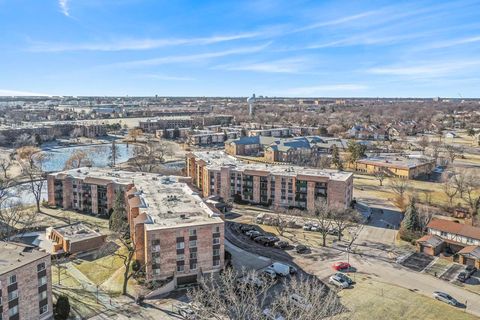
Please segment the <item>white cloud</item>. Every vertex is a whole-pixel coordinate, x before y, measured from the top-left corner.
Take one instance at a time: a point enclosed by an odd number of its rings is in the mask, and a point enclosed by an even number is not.
[[[260,46],[252,47],[244,47],[221,51],[195,54],[187,55],[178,55],[161,57],[157,58],[129,61],[116,63],[109,66],[122,67],[134,67],[149,66],[170,64],[186,62],[197,62],[226,56],[253,53],[261,51],[268,47],[270,45],[270,41],[269,43]]]
[[[70,0],[59,0],[59,4],[61,12],[65,15],[65,16],[70,17],[69,6],[68,1]]]
[[[30,51],[39,52],[54,52],[77,51],[116,51],[139,50],[148,50],[162,47],[186,45],[205,45],[251,38],[261,35],[261,33],[254,32],[250,33],[241,33],[229,35],[219,35],[207,37],[191,38],[152,39],[125,39],[112,41],[110,42],[106,41],[102,43],[90,43],[68,44],[42,43],[34,44],[30,49]]]
[[[447,75],[454,74],[460,71],[480,66],[480,60],[454,60],[456,61],[451,61],[410,65],[400,65],[377,67],[368,69],[367,72],[372,74],[400,76],[421,76],[426,77]]]
[[[215,67],[215,69],[220,69],[230,71],[249,71],[271,73],[301,73],[305,68],[307,61],[302,58],[296,58],[292,59],[283,59],[274,61],[266,62],[257,62],[238,64],[233,64],[223,65]]]
[[[444,48],[453,47],[461,45],[474,43],[479,42],[480,42],[480,36],[471,36],[473,37],[468,37],[459,39],[455,39],[446,41],[437,42],[427,46],[423,49],[437,49]]]
[[[305,87],[301,87],[291,88],[283,91],[283,94],[297,96],[314,96],[327,95],[333,93],[341,95],[345,95],[349,93],[356,92],[364,90],[368,88],[366,85],[356,84],[327,84],[325,85],[311,86]]]
[[[5,89],[0,89],[0,96],[51,96],[53,95],[43,93],[31,92],[25,91],[21,91]]]
[[[144,75],[139,75],[140,78],[146,78],[159,80],[178,81],[192,81],[196,79],[189,77],[174,76],[159,74],[142,74]]]

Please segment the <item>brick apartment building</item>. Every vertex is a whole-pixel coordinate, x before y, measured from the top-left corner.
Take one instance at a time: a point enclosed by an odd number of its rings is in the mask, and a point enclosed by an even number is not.
[[[37,319],[53,319],[52,295],[51,280],[51,262],[50,255],[46,253],[22,244],[12,243],[0,242],[0,319],[7,319],[11,320],[26,319],[32,320]]]
[[[139,122],[139,126],[144,132],[148,132],[153,133],[157,130],[180,128],[190,128],[194,126],[227,125],[230,124],[234,117],[230,115],[209,115],[207,116],[180,116],[164,117],[160,117]]]
[[[221,152],[195,152],[187,154],[186,165],[187,175],[192,178],[193,184],[202,191],[204,197],[215,195],[222,197],[225,201],[239,199],[250,202],[278,207],[297,207],[312,210],[316,199],[321,198],[326,199],[329,205],[345,208],[351,204],[353,189],[353,174],[334,170],[323,170],[291,166],[270,165],[262,164],[247,164]]]
[[[224,223],[218,212],[211,208],[188,186],[189,178],[185,177],[162,176],[157,174],[140,173],[94,168],[81,168],[50,175],[48,179],[49,204],[62,203],[58,197],[74,199],[73,182],[88,191],[101,185],[106,187],[104,201],[91,201],[96,207],[96,212],[108,212],[115,200],[116,192],[123,192],[130,230],[130,234],[135,247],[135,257],[145,268],[147,281],[173,279],[179,284],[195,282],[199,275],[220,271],[224,265]],[[95,210],[93,204],[83,209]]]
[[[430,158],[422,156],[409,157],[399,156],[383,156],[379,157],[371,157],[358,160],[354,164],[348,163],[348,167],[356,171],[370,174],[374,174],[378,172],[382,172],[389,176],[394,176],[409,179],[413,179],[431,174],[436,165],[434,160]]]

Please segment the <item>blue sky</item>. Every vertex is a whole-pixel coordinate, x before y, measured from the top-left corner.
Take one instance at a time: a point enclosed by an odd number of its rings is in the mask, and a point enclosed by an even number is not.
[[[247,96],[254,92],[258,95],[312,97],[480,97],[480,1],[344,1],[244,0],[230,1],[189,0],[0,0],[0,95],[42,94],[53,95],[96,95]]]

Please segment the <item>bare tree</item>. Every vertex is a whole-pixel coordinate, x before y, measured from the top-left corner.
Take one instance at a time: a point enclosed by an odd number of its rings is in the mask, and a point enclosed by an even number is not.
[[[272,294],[272,283],[264,283],[255,287],[250,279],[258,279],[252,271],[239,276],[234,270],[226,270],[217,277],[208,275],[200,280],[200,286],[187,292],[194,311],[199,319],[239,319],[254,320],[264,318],[263,310],[268,308],[273,316],[280,315],[288,320],[312,320],[333,318],[338,319],[345,319],[352,315],[351,311],[347,316],[336,293],[317,279],[313,277],[308,278],[301,276],[285,282],[281,290]]]
[[[173,154],[173,152],[169,144],[163,141],[157,141],[149,140],[146,144],[136,145],[134,147],[134,156],[130,161],[138,171],[151,172],[156,172],[161,168],[161,164],[165,162],[165,158]]]
[[[406,197],[408,190],[409,192],[410,186],[408,180],[399,177],[395,177],[390,179],[390,186],[395,195],[396,195],[395,204],[398,207],[403,211],[405,209],[406,205]]]
[[[322,199],[317,199],[315,202],[315,208],[312,214],[310,215],[318,225],[319,231],[321,235],[322,239],[322,246],[326,247],[326,240],[332,225],[331,212],[326,201]]]
[[[72,169],[91,166],[93,163],[88,153],[82,150],[75,150],[67,160],[65,163],[64,169]]]
[[[445,176],[444,181],[442,187],[442,189],[447,197],[448,198],[448,202],[449,208],[452,208],[453,206],[453,200],[456,195],[457,195],[458,191],[458,190],[455,186],[451,178],[446,178]]]
[[[417,141],[417,143],[420,147],[422,151],[422,154],[426,154],[425,153],[426,148],[430,145],[430,142],[427,136],[421,136]]]
[[[480,192],[479,194],[480,186],[480,178],[477,174],[473,172],[469,172],[466,176],[464,187],[464,200],[469,204],[470,210],[473,215],[477,214],[480,207]]]
[[[131,140],[132,138],[135,143],[137,140],[143,133],[142,129],[138,128],[133,128],[128,131],[128,135]]]
[[[331,211],[331,217],[333,226],[335,226],[337,234],[338,241],[341,241],[343,232],[350,226],[354,223],[358,223],[361,218],[358,212],[354,210],[341,208],[333,208]]]
[[[3,172],[4,179],[8,179],[8,172],[11,167],[13,164],[13,162],[11,158],[9,157],[5,157],[7,158],[0,158],[0,168]]]
[[[454,174],[452,178],[452,181],[460,197],[463,198],[464,194],[466,181],[467,177],[466,171],[462,169],[458,169],[460,170],[455,170]]]
[[[120,150],[118,146],[115,141],[116,140],[113,140],[111,145],[109,149],[108,147],[108,154],[109,166],[113,168],[116,166],[117,162],[120,157]]]
[[[441,144],[439,141],[435,140],[433,141],[431,141],[430,144],[432,151],[431,155],[433,158],[435,162],[436,165],[438,160]]]
[[[375,171],[374,175],[377,180],[379,181],[379,185],[382,186],[383,186],[383,182],[388,176],[387,172],[386,172],[385,168],[381,167],[380,166],[379,170]]]
[[[463,154],[463,152],[462,148],[449,144],[444,144],[444,149],[447,155],[447,157],[449,160],[450,164],[453,164],[454,160],[456,159]]]
[[[35,224],[36,213],[30,210],[25,209],[19,200],[15,199],[8,199],[3,201],[0,207],[0,240],[4,241],[8,241],[12,238],[10,237],[21,234],[25,232]]]
[[[44,165],[48,160],[47,154],[38,151],[38,148],[31,148],[19,154],[20,159],[19,161],[23,177],[27,179],[26,188],[34,197],[36,204],[37,212],[41,212],[40,205],[41,198],[43,189],[45,182],[45,174],[43,170]]]

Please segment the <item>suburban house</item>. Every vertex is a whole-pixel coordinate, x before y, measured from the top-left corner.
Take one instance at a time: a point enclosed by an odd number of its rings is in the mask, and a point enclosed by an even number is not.
[[[427,226],[427,230],[428,234],[417,240],[417,251],[430,255],[435,255],[439,254],[448,248],[452,252],[458,254],[460,263],[471,265],[480,266],[480,228],[448,220],[440,219],[433,219]]]

